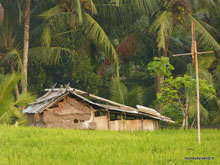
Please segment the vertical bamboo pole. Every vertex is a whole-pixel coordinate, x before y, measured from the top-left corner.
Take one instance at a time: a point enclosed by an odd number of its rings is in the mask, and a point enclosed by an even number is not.
[[[195,25],[193,19],[192,22],[192,28],[191,26],[192,34],[192,49],[191,47],[192,58],[194,63],[196,78],[196,86],[197,102],[197,121],[198,137],[198,143],[201,144],[200,133],[200,101],[199,84],[199,76],[198,63],[197,50],[197,46],[195,36]]]
[[[201,144],[200,135],[200,99],[199,84],[199,79],[198,64],[198,59],[197,54],[196,41],[195,44],[195,61],[196,65],[194,66],[196,66],[195,70],[196,74],[196,82],[197,98],[197,121],[198,137],[198,143]]]

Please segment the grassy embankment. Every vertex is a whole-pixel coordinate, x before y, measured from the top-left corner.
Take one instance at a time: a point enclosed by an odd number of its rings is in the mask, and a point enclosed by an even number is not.
[[[201,130],[201,137],[202,143],[200,147],[197,142],[197,134],[196,130],[183,131],[181,130],[161,130],[153,132],[123,132],[101,131],[68,130],[60,129],[53,129],[31,128],[20,127],[16,128],[12,126],[0,126],[0,164],[59,164],[142,164],[216,164],[214,165],[220,164],[220,130]],[[215,156],[214,160],[184,160],[184,157],[208,157],[210,156]]]

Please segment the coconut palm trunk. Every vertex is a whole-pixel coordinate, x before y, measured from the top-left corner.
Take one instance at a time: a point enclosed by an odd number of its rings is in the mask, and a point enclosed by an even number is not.
[[[30,17],[30,0],[26,0],[25,18],[24,37],[24,42],[23,59],[23,71],[22,88],[22,93],[26,92],[27,90],[27,76],[28,60],[28,56],[29,40],[29,33]]]
[[[4,16],[4,9],[1,4],[0,2],[0,26],[3,22]]]

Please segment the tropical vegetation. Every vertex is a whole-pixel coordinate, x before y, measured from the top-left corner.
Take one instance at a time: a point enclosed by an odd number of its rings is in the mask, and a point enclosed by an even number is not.
[[[70,87],[81,89],[90,93],[134,107],[138,104],[154,108],[176,121],[175,127],[195,127],[196,99],[194,88],[195,75],[191,56],[172,57],[173,54],[191,52],[191,22],[195,22],[195,33],[199,52],[214,51],[214,53],[199,55],[199,74],[201,85],[201,96],[200,100],[201,114],[201,127],[220,127],[220,36],[219,29],[220,1],[206,0],[31,0],[0,0],[0,90],[0,118],[10,114],[7,123],[12,123],[23,120],[21,111],[32,99],[33,95],[39,96],[44,93],[44,89],[52,86],[56,83],[61,86],[70,83]],[[25,96],[29,99],[20,104],[20,100]],[[18,111],[20,115],[14,114]]]

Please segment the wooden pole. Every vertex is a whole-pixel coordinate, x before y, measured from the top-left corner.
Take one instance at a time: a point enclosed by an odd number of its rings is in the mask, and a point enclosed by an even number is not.
[[[141,118],[141,122],[142,130],[144,130],[144,126],[142,125],[144,125],[143,116]]]
[[[198,62],[197,52],[196,41],[195,43],[195,65],[196,81],[196,89],[197,93],[196,91],[197,95],[197,121],[198,137],[198,143],[201,144],[200,133],[200,99],[199,84],[199,77]]]
[[[194,65],[196,77],[196,87],[197,103],[197,121],[198,137],[198,143],[201,144],[200,133],[200,101],[199,84],[199,74],[198,63],[198,59],[197,55],[199,54],[203,54],[214,53],[214,51],[201,52],[197,52],[197,47],[195,35],[195,24],[193,20],[192,21],[191,27],[192,35],[192,42],[191,53],[178,54],[172,55],[174,56],[181,56],[192,55],[192,58]]]
[[[201,144],[200,135],[200,101],[199,84],[199,75],[198,64],[197,49],[197,45],[195,35],[195,24],[193,20],[192,21],[191,29],[192,33],[192,46],[191,48],[192,58],[194,62],[195,71],[196,77],[196,86],[197,102],[197,121],[198,137],[198,143]]]
[[[107,116],[108,126],[108,130],[110,130],[110,113],[111,112],[107,111]]]
[[[192,55],[194,53],[184,53],[182,54],[175,54],[171,56],[181,56]],[[206,52],[197,52],[197,56],[199,54],[203,54],[214,53],[214,51],[208,51]]]

